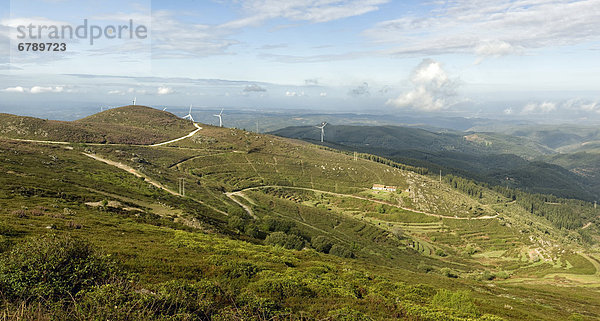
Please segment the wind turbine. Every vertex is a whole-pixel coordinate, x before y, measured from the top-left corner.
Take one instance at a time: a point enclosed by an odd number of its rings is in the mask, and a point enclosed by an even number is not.
[[[192,104],[190,104],[190,106],[189,111],[187,115],[182,118],[186,119],[190,119],[193,123],[194,121],[194,120],[191,114],[192,108]]]
[[[320,128],[321,130],[321,142],[325,141],[324,140],[324,128],[327,124],[327,122],[324,122],[320,125],[322,126],[315,126],[316,128]]]
[[[223,127],[222,122],[222,116],[223,108],[220,113],[217,115],[212,115],[219,118],[219,127]]]
[[[136,104],[136,97],[134,97],[133,102],[133,106],[137,105]]]

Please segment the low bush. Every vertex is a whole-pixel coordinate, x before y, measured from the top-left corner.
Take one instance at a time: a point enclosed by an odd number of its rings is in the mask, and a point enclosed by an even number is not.
[[[457,291],[455,292],[444,289],[440,289],[433,297],[431,303],[434,307],[451,309],[457,311],[461,313],[470,314],[477,314],[477,309],[470,295],[467,291]]]
[[[296,235],[289,235],[285,233],[281,232],[273,232],[265,239],[265,243],[271,245],[281,246],[287,249],[291,249],[300,250],[304,247],[304,240]]]
[[[331,247],[329,254],[335,255],[339,257],[346,258],[354,258],[354,253],[349,249],[345,246],[340,244],[336,244]]]
[[[113,262],[95,252],[89,244],[69,237],[53,235],[30,239],[17,245],[0,258],[0,286],[3,290],[3,294],[9,298],[27,299],[33,297],[40,297],[53,300],[74,296],[81,290],[105,283],[123,275]]]
[[[328,238],[324,236],[317,236],[311,240],[311,244],[314,249],[320,252],[325,253],[329,253],[329,252],[333,245],[333,242]]]

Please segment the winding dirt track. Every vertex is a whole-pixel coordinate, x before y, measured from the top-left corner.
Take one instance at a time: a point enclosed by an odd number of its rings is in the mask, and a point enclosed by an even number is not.
[[[309,188],[285,186],[270,185],[248,188],[233,192],[224,193],[227,197],[240,206],[253,218],[257,218],[250,207],[236,199],[235,197],[241,197],[250,201],[250,199],[242,193],[247,190],[257,190],[267,188],[283,188],[304,190],[327,194],[342,197],[349,197],[373,202],[398,208],[404,210],[429,216],[446,219],[465,220],[473,220],[494,219],[499,215],[497,214],[493,216],[467,217],[447,216],[430,213],[414,209],[403,207],[399,205],[383,201],[355,195],[338,193]],[[145,175],[140,173],[130,166],[103,158],[94,154],[82,153],[89,157],[124,170],[138,177],[144,178],[146,182],[173,195],[182,197],[184,196],[164,186],[158,182]],[[164,142],[151,145],[142,145],[144,146],[155,147],[162,146],[191,137],[203,128],[196,123],[194,125],[197,129],[189,133],[188,135]],[[70,142],[50,141],[15,139],[14,140],[36,143],[61,144],[71,144]],[[193,200],[210,208],[222,214],[227,215],[227,213],[218,209],[199,200],[193,199]],[[248,159],[248,163],[254,168],[258,176],[259,175],[252,163]],[[109,144],[96,144],[99,145],[111,145]]]
[[[133,168],[127,165],[117,162],[106,159],[94,154],[82,153],[82,154],[91,158],[105,163],[111,165],[128,172],[138,177],[144,178],[146,182],[175,196],[186,197],[164,186],[158,182],[143,174],[139,172]],[[227,216],[229,214],[212,206],[200,200],[188,197],[194,201],[210,208],[215,211]]]
[[[236,199],[236,197],[240,197],[245,199],[249,201],[250,200],[246,197],[248,196],[243,195],[241,191],[236,191],[238,192],[229,192],[225,193],[226,196],[234,202],[238,204],[240,206],[251,216],[255,219],[259,218],[255,215],[250,207]]]
[[[185,136],[181,137],[168,141],[151,145],[149,146],[154,147],[161,146],[169,144],[175,142],[191,137],[195,134],[200,130],[203,128],[196,123],[194,123],[194,125],[197,129]]]

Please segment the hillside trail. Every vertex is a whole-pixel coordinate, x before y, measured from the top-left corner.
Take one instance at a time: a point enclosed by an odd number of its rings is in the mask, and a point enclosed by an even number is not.
[[[122,163],[103,158],[97,155],[83,152],[82,154],[86,156],[101,162],[114,166],[138,177],[143,178],[146,182],[175,196],[186,197],[185,196],[166,187],[146,175],[143,174],[131,167]],[[188,197],[189,198],[194,201],[210,208],[215,211],[220,213],[226,216],[229,214],[212,206],[200,200],[194,198]]]
[[[188,134],[189,135],[184,136],[168,141],[160,143],[149,145],[152,147],[162,146],[165,145],[175,142],[191,137],[197,133],[198,131],[202,129],[197,123],[193,123],[194,125],[197,129]]]
[[[349,197],[369,201],[376,203],[390,206],[398,208],[404,210],[425,215],[440,218],[446,219],[465,220],[476,220],[493,219],[497,217],[497,214],[492,216],[489,215],[476,217],[468,217],[446,216],[438,214],[430,213],[401,206],[396,204],[391,203],[379,200],[372,199],[362,196],[325,191],[311,188],[297,187],[285,186],[271,185],[266,186],[262,186],[246,188],[233,193],[243,192],[249,190],[257,190],[265,188],[285,188],[292,189],[303,190],[326,194],[342,197]]]
[[[123,145],[136,146],[147,146],[154,147],[166,145],[175,142],[191,137],[197,133],[198,131],[202,129],[197,123],[193,123],[196,128],[195,130],[184,136],[168,141],[160,143],[149,145],[125,144],[101,143],[85,143],[86,145],[95,146],[120,145],[119,146]],[[22,139],[16,138],[5,138],[7,139],[15,141],[37,143],[54,144],[63,145],[67,145],[74,144],[74,142],[42,140]]]
[[[234,197],[240,197],[246,200],[251,203],[252,203],[249,198],[240,191],[236,191],[238,192],[226,192],[225,195],[234,202],[236,203],[243,208],[246,212],[247,213],[255,219],[259,219],[258,218],[253,212],[251,208]]]

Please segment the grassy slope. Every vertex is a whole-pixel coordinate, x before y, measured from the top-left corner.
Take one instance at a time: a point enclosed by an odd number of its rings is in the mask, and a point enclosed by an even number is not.
[[[127,106],[108,110],[73,122],[48,120],[4,114],[0,114],[0,136],[22,139],[92,143],[150,144],[165,141],[186,135],[194,129],[190,122],[183,120],[172,114],[143,106]]]
[[[16,243],[25,236],[49,233],[45,226],[55,226],[59,233],[70,233],[86,239],[114,254],[130,269],[141,274],[143,283],[152,284],[176,278],[221,280],[226,272],[225,262],[256,262],[263,269],[277,273],[275,277],[291,276],[303,286],[319,291],[324,284],[310,280],[324,278],[337,290],[312,297],[293,295],[283,301],[294,311],[310,309],[316,317],[334,308],[351,306],[381,319],[389,307],[377,308],[371,296],[351,294],[356,286],[375,296],[387,282],[406,281],[394,296],[408,298],[410,302],[427,307],[436,288],[465,289],[474,292],[479,311],[520,319],[564,319],[574,312],[599,317],[600,307],[593,302],[594,291],[577,287],[577,281],[564,281],[571,287],[555,288],[553,280],[538,278],[553,273],[595,273],[574,252],[581,248],[544,221],[491,191],[486,191],[481,199],[473,199],[426,177],[361,159],[353,161],[351,157],[301,142],[236,130],[206,126],[198,135],[169,147],[113,146],[61,147],[3,141],[0,145],[2,173],[0,213],[9,232],[2,237]],[[193,200],[198,200],[251,222],[243,210],[224,195],[223,191],[235,191],[265,185],[299,187],[382,200],[389,205],[325,193],[279,187],[245,191],[249,205],[260,218],[277,217],[294,223],[297,233],[309,239],[323,234],[353,248],[358,258],[350,261],[311,251],[289,251],[262,245],[261,239],[237,234],[227,223],[230,219]],[[81,155],[83,148],[90,149],[102,156],[125,163],[176,191],[178,178],[185,177],[188,198],[182,199],[154,188],[132,175]],[[475,281],[483,271],[512,273],[516,284]],[[118,201],[141,210],[95,209],[83,204],[104,199]],[[416,212],[465,217],[500,214],[499,219],[481,220],[439,219]],[[373,182],[400,186],[402,193],[373,193],[368,189]],[[238,285],[250,291],[273,275],[263,272]],[[13,211],[23,208],[32,209],[38,206],[45,208],[38,214],[19,218]],[[417,283],[427,283],[430,289],[416,296],[412,294]],[[444,269],[452,269],[459,279],[446,278]],[[543,257],[538,263],[529,255],[534,249]],[[81,224],[83,229],[71,229],[71,222]],[[422,271],[424,267],[432,267],[426,278]],[[538,277],[523,283],[520,279],[533,276]],[[400,210],[397,205],[416,211]],[[394,309],[408,309],[406,305]]]

